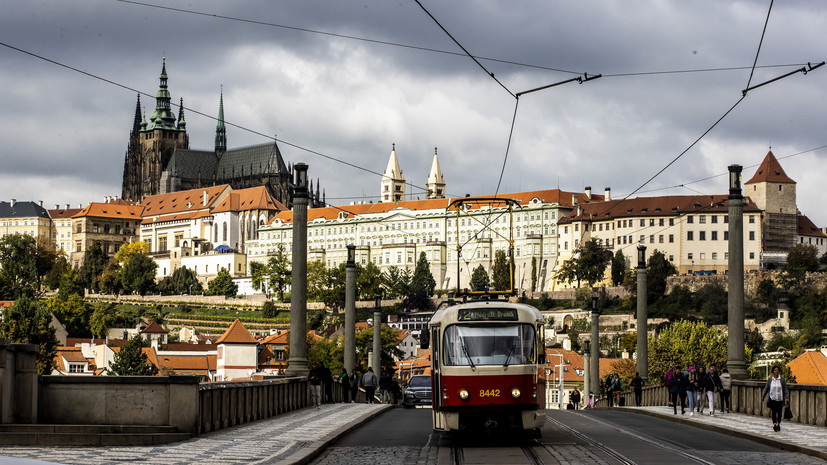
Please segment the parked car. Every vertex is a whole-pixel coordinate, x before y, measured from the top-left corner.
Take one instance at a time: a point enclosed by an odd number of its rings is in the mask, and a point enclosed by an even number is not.
[[[420,405],[432,405],[432,394],[431,375],[413,375],[409,381],[404,391],[402,404],[404,408],[411,408]]]

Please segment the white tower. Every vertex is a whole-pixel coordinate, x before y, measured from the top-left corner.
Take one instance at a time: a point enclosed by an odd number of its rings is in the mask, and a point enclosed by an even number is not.
[[[427,199],[438,199],[445,198],[445,182],[441,172],[437,154],[437,147],[435,150],[431,169],[426,183],[427,195]]]
[[[405,200],[405,181],[404,176],[399,167],[398,161],[395,150],[395,142],[394,144],[388,164],[381,181],[381,191],[380,196],[381,202],[396,202]]]

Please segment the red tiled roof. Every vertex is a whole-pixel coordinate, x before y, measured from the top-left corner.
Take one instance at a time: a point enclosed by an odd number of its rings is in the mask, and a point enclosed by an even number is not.
[[[796,376],[796,383],[801,384],[827,385],[827,358],[821,351],[807,351],[786,364],[790,368],[792,375]]]
[[[173,356],[169,355],[159,355],[158,360],[161,366],[168,367],[177,372],[188,371],[187,372],[216,370],[217,361],[216,360],[216,355],[192,355],[188,356],[178,355]]]
[[[168,332],[156,322],[152,321],[148,326],[140,332],[145,334],[148,333],[167,334]]]
[[[755,174],[744,184],[749,184],[761,182],[790,183],[795,184],[794,180],[787,176],[780,164],[771,151],[769,151],[758,168]]]
[[[169,343],[161,345],[161,350],[166,351],[181,351],[196,352],[216,350],[216,344],[198,343],[174,342],[176,343]]]
[[[817,237],[827,237],[827,235],[810,220],[807,216],[803,215],[797,215],[797,231],[798,235],[802,236]]]
[[[587,220],[604,221],[616,218],[650,216],[677,216],[692,213],[728,213],[727,195],[688,195],[686,196],[674,196],[644,197],[614,200],[606,202],[582,204],[581,208],[575,209],[568,215],[560,219],[559,223],[568,223]],[[761,212],[758,208],[750,199],[745,198],[743,212]]]
[[[91,203],[71,217],[76,218],[89,217],[126,219],[133,220],[140,220],[144,207],[139,205],[128,205],[105,203],[96,203]]]
[[[216,344],[256,344],[257,342],[238,318],[232,324],[216,342]]]
[[[213,203],[222,198],[225,193],[230,191],[230,186],[226,184],[222,185],[163,194],[146,197],[141,204],[144,210],[143,214],[144,218],[171,214],[176,213],[193,212],[201,210],[208,210]],[[206,205],[204,205],[204,192],[207,192],[207,198]]]
[[[263,210],[284,211],[288,209],[270,194],[266,187],[262,186],[257,187],[235,190],[231,191],[227,197],[211,210],[215,213],[219,212],[234,211]]]
[[[49,214],[52,219],[66,218],[70,218],[81,211],[81,208],[70,208],[68,209],[56,209],[48,210]]]

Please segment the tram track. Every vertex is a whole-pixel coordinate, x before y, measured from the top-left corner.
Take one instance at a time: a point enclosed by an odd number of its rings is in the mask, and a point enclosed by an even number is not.
[[[458,445],[451,445],[451,465],[465,465],[467,455],[468,463],[495,463],[503,465],[521,464],[536,465],[546,465],[547,463],[541,456],[546,454],[542,445],[538,444],[537,445],[504,447],[491,448],[465,447]]]

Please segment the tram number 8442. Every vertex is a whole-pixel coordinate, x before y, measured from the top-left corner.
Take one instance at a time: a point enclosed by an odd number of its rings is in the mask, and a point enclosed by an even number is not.
[[[482,389],[484,390],[480,390],[480,396],[481,398],[490,397],[500,397],[501,393],[500,389]]]

